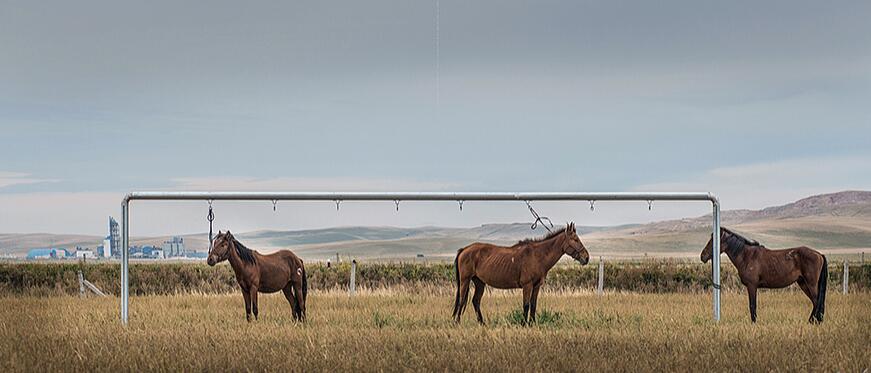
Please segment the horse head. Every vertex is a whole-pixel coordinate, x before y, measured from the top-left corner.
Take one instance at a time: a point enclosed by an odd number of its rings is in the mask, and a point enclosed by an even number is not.
[[[233,241],[233,237],[229,230],[224,233],[219,232],[214,239],[211,251],[210,251],[207,259],[207,263],[209,266],[213,266],[229,258],[231,242]]]
[[[565,243],[563,249],[565,254],[568,255],[583,265],[587,264],[589,261],[589,254],[577,233],[574,223],[567,224],[564,234],[565,234]]]
[[[720,232],[720,253],[736,252],[741,249],[746,245],[756,246],[760,245],[757,241],[748,239],[726,228],[721,227]],[[700,255],[700,259],[704,264],[713,258],[713,233],[711,238],[707,243]]]

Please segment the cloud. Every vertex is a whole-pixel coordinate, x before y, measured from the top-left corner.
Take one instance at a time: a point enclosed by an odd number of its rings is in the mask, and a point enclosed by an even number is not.
[[[13,172],[6,172],[0,171],[0,189],[11,186],[16,185],[30,184],[50,182],[56,182],[59,180],[49,179],[44,179],[32,178],[30,174],[25,173]]]
[[[342,177],[327,177],[321,178],[299,177],[256,178],[252,177],[188,177],[172,179],[176,183],[171,190],[180,190],[230,191],[234,190],[257,191],[394,191],[433,191],[456,190],[463,185],[459,183],[420,181],[416,180]]]
[[[733,209],[742,208],[757,209],[773,205],[788,203],[811,195],[853,189],[871,189],[871,156],[859,155],[853,156],[800,158],[716,168],[689,177],[682,181],[647,184],[633,187],[637,191],[709,191],[718,195],[725,209]]]

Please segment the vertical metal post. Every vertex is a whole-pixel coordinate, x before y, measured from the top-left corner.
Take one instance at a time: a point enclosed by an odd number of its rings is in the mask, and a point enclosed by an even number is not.
[[[356,274],[356,267],[357,263],[356,260],[352,260],[351,265],[350,281],[349,286],[349,294],[350,296],[354,296],[356,292],[356,283],[355,285],[356,279],[355,280]]]
[[[848,294],[849,278],[849,267],[847,259],[844,259],[843,266],[843,294],[846,295]]]
[[[128,311],[129,295],[128,291],[129,279],[128,275],[129,247],[129,227],[130,223],[129,218],[129,202],[126,198],[122,203],[122,216],[121,249],[122,254],[121,271],[121,318],[122,324],[126,325],[128,321]]]
[[[712,214],[713,216],[712,255],[712,272],[713,294],[713,314],[714,320],[718,322],[721,318],[720,305],[720,292],[721,288],[720,273],[720,207],[718,201],[713,201],[713,210]]]
[[[603,258],[601,255],[600,258],[598,269],[598,282],[597,291],[598,295],[603,295],[604,275],[604,265]]]

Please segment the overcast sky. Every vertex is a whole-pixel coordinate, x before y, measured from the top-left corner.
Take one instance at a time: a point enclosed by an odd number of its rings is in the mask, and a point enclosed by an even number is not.
[[[342,190],[523,191],[710,191],[720,194],[725,209],[765,207],[817,193],[871,187],[871,1],[753,1],[440,1],[436,28],[436,1],[319,1],[315,2],[159,1],[112,1],[0,1],[0,232],[105,233],[106,215],[120,215],[120,198],[130,190]],[[275,214],[270,203],[219,204],[218,225],[240,231],[265,228],[292,229],[337,225],[466,225],[529,220],[524,204],[467,204],[462,214],[453,204],[409,204],[396,213],[392,204],[346,204],[338,214],[333,204],[281,204]],[[540,212],[561,222],[573,220],[582,225],[617,224],[704,214],[710,208],[702,204],[656,204],[652,212],[643,204],[599,204],[593,213],[585,204],[541,204]],[[203,232],[205,203],[138,203],[133,206],[134,234]]]

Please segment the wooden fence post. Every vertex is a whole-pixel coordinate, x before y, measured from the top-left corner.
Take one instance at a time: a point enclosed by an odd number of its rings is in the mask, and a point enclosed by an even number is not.
[[[849,273],[849,269],[848,262],[845,258],[844,260],[843,275],[843,294],[848,294]]]
[[[598,279],[597,294],[599,295],[603,295],[604,277],[604,266],[603,257],[600,256],[600,259],[598,269]]]
[[[84,283],[83,274],[81,270],[79,270],[78,273],[78,279],[80,291],[80,297],[84,297],[85,295],[85,287]]]
[[[351,265],[350,281],[349,286],[349,292],[350,296],[354,296],[356,292],[356,268],[357,264],[356,260],[352,260]]]

